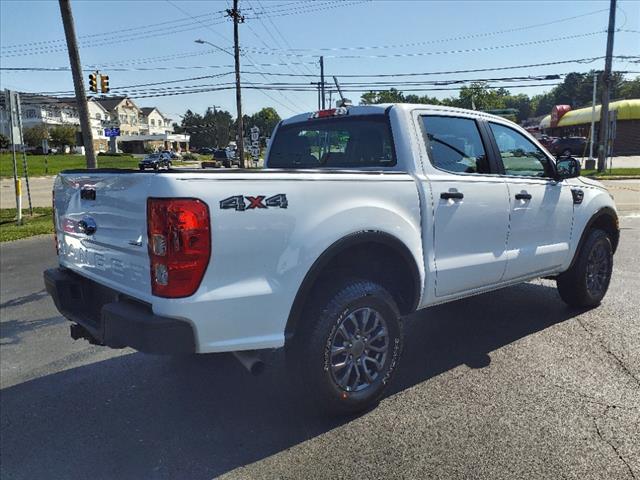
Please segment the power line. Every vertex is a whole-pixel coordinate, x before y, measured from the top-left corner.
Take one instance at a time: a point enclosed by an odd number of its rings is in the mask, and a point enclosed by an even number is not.
[[[313,48],[290,48],[284,51],[297,52],[320,52],[343,51],[353,51],[379,49],[408,48],[455,41],[480,38],[484,38],[497,35],[527,30],[565,22],[571,20],[581,18],[603,12],[609,10],[605,8],[579,15],[572,16],[546,22],[489,32],[469,34],[439,39],[401,44],[360,46],[347,46],[335,47]]]
[[[144,35],[132,34],[131,36],[127,36],[114,39],[108,39],[95,43],[86,43],[81,45],[82,48],[90,48],[102,46],[110,46],[114,44],[130,42],[133,40],[138,40],[158,37],[170,34],[184,32],[193,30],[193,26],[189,26],[186,28],[182,28],[167,30],[159,32],[151,33]],[[37,51],[18,53],[3,54],[3,57],[20,57],[37,55],[55,53],[65,51],[66,47],[54,47]]]
[[[580,64],[587,64],[605,58],[603,56],[576,59],[509,66],[480,68],[478,69],[465,69],[441,71],[377,74],[345,74],[347,73],[335,74],[339,77],[365,78],[408,76],[420,76],[450,74],[467,73],[473,73],[527,68],[575,63]],[[197,65],[195,66],[180,66],[137,68],[110,68],[111,71],[148,71],[182,69],[193,69],[204,68],[208,69],[217,68],[233,68],[233,65]],[[70,67],[32,67],[0,67],[0,71],[11,71],[68,72]],[[259,74],[267,76],[317,77],[317,74],[292,74],[280,72],[260,72],[242,71],[243,74]],[[634,55],[616,55],[614,59],[636,63],[640,62],[640,56]],[[263,63],[256,66],[273,67],[279,67],[288,65],[283,63]],[[315,65],[317,62],[306,62],[304,63],[295,63],[295,65]],[[85,71],[94,71],[96,68],[86,68]]]
[[[285,108],[291,111],[295,112],[297,108],[296,104],[291,103],[295,109],[290,108],[289,106],[285,105],[281,102],[277,101],[276,99],[265,93],[265,95],[273,101],[279,104]],[[228,41],[225,37],[214,29],[213,29],[208,25],[204,23],[198,22],[205,28],[211,31],[220,37]],[[183,11],[181,8],[174,4],[169,0],[165,0],[179,10]],[[282,94],[281,94],[286,100],[290,102],[290,100]],[[235,68],[235,65],[232,67]]]
[[[415,57],[437,55],[449,55],[463,53],[473,53],[485,51],[490,51],[527,46],[544,44],[561,41],[577,39],[606,33],[606,29],[598,31],[537,40],[492,46],[480,47],[439,51],[421,52],[411,52],[387,54],[365,55],[333,55],[325,56],[325,58],[347,59],[366,58],[384,58],[407,57]],[[288,57],[304,58],[305,57],[314,57],[317,55],[308,54],[286,53],[281,53],[277,54],[273,52],[263,51],[257,49],[253,49],[253,53],[264,55],[282,55]]]

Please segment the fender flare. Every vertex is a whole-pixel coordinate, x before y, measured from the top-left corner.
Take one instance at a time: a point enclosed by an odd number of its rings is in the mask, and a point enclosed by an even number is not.
[[[381,231],[363,231],[350,234],[338,240],[329,246],[314,262],[306,274],[297,292],[288,317],[285,329],[285,340],[293,337],[300,317],[306,302],[316,282],[332,259],[347,249],[360,244],[375,243],[390,247],[402,257],[411,271],[412,278],[415,288],[413,295],[413,300],[410,310],[414,312],[420,299],[422,283],[419,269],[413,256],[405,244],[395,236]]]
[[[583,229],[582,233],[571,262],[569,269],[572,268],[585,242],[588,231],[593,227],[596,222],[605,217],[610,217],[616,228],[615,232],[612,239],[612,246],[614,254],[616,252],[619,240],[619,223],[618,216],[615,210],[608,205],[597,210],[588,221]]]

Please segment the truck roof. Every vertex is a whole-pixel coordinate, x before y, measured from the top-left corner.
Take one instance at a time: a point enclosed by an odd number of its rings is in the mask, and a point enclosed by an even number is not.
[[[502,117],[479,111],[441,105],[423,104],[395,103],[385,103],[387,104],[366,105],[348,106],[349,117],[361,115],[370,115],[383,114],[391,107],[406,111],[417,109],[436,112],[463,113],[467,115],[472,114],[475,116],[487,119],[491,119],[504,121],[505,119]],[[312,111],[296,115],[282,121],[282,125],[286,125],[295,123],[308,121],[315,112]]]

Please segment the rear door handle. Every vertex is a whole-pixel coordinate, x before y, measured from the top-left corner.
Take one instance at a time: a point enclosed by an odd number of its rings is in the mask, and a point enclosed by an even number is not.
[[[441,199],[463,199],[464,195],[460,192],[443,192],[439,195]]]
[[[515,195],[515,199],[518,200],[531,200],[532,196],[531,194],[527,193],[519,193]]]

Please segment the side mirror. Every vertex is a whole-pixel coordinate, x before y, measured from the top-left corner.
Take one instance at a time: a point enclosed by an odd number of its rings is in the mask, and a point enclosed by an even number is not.
[[[580,162],[576,159],[572,157],[565,157],[557,160],[556,165],[556,180],[561,180],[571,178],[579,177],[581,172]]]

